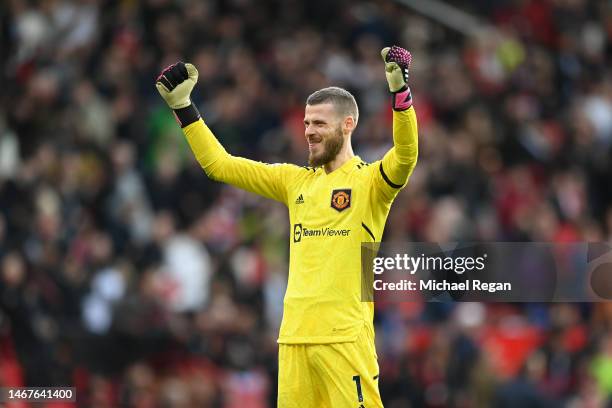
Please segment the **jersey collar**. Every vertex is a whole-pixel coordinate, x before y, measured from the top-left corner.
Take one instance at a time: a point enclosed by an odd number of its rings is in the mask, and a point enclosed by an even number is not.
[[[361,160],[359,156],[354,156],[348,160],[335,171],[339,171],[345,174],[348,174],[351,170],[355,164],[361,162]],[[333,174],[333,171],[332,173],[329,174]]]

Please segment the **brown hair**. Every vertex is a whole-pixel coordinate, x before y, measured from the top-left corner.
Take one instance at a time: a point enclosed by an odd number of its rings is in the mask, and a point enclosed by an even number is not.
[[[335,108],[338,114],[345,116],[352,116],[356,125],[358,121],[359,110],[355,99],[353,95],[345,89],[338,87],[327,87],[316,91],[309,96],[306,101],[306,105],[316,105],[326,103],[331,103]]]

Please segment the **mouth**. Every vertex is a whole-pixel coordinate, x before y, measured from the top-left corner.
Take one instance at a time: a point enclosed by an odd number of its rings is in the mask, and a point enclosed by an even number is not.
[[[315,147],[321,143],[321,140],[309,139],[308,142],[308,146],[309,150],[311,150]]]

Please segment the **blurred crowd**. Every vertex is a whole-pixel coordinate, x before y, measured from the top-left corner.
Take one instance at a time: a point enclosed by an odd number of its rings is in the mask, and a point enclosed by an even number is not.
[[[207,123],[230,153],[264,161],[306,164],[307,152],[302,123],[305,98],[314,90],[331,85],[343,86],[355,94],[362,115],[352,145],[365,161],[375,161],[392,145],[390,102],[379,52],[382,47],[398,43],[414,54],[410,80],[420,127],[420,159],[408,186],[397,198],[388,220],[385,241],[612,241],[612,2],[605,0],[544,0],[454,1],[450,3],[476,16],[483,26],[467,37],[390,0],[208,0],[5,0],[0,7],[0,65],[3,90],[0,96],[0,386],[75,386],[81,407],[275,407],[277,366],[276,343],[287,273],[289,227],[285,207],[208,180],[193,158],[178,126],[153,86],[157,72],[177,60],[194,62],[201,74],[193,98]],[[612,407],[612,307],[608,304],[410,303],[380,305],[376,319],[381,392],[387,407]]]

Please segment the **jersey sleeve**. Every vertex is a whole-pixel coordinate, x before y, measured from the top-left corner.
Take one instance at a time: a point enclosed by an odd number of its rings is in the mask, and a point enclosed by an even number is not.
[[[298,166],[290,164],[268,164],[240,157],[233,156],[226,151],[205,123],[200,119],[184,128],[183,131],[193,153],[196,159],[209,178],[232,185],[251,192],[287,204],[287,184],[295,173],[299,170]]]
[[[377,164],[378,169],[374,169],[375,174],[373,178],[375,187],[380,193],[383,199],[390,201],[394,199],[397,194],[406,184],[416,164],[418,155],[418,131],[416,114],[413,107],[403,111],[393,111],[393,139],[394,145]]]

